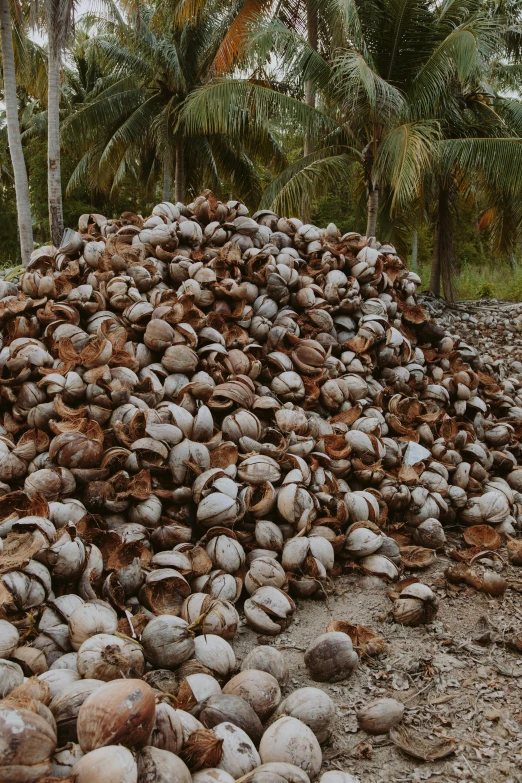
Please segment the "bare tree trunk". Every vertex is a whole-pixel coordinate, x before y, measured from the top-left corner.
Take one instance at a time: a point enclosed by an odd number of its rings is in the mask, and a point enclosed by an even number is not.
[[[440,221],[437,217],[437,222],[435,227],[430,276],[430,284],[429,289],[431,293],[437,296],[440,296],[440,281],[441,273],[440,250]]]
[[[317,51],[318,43],[318,27],[317,10],[314,4],[314,0],[307,0],[306,8],[307,18],[307,40],[311,48]],[[316,104],[316,90],[313,81],[307,80],[305,84],[305,101],[308,106],[315,108]],[[309,195],[303,195],[301,206],[301,218],[304,223],[309,223],[311,219],[311,205]],[[304,142],[304,157],[311,155],[314,151],[314,146],[311,140],[311,136],[309,132],[305,131]]]
[[[455,191],[455,184],[450,181],[439,186],[436,222],[430,279],[430,292],[436,295],[440,295],[442,282],[443,296],[450,301],[454,300],[455,251],[454,242],[454,218],[452,208]]]
[[[33,239],[29,189],[27,173],[21,140],[18,113],[18,103],[16,91],[16,80],[9,0],[0,0],[0,26],[3,66],[4,98],[6,110],[6,114],[8,141],[14,177],[21,256],[22,263],[27,266],[33,247]]]
[[[183,139],[179,137],[176,141],[176,154],[175,177],[175,196],[176,202],[181,202],[183,203],[185,195],[185,169]]]
[[[60,245],[64,231],[61,183],[60,156],[60,122],[59,117],[61,60],[59,51],[56,51],[49,41],[48,72],[48,198],[49,222],[52,242],[56,247]]]
[[[165,150],[163,164],[163,193],[162,197],[164,201],[171,201],[172,185],[172,148],[170,144],[167,144]]]
[[[368,197],[368,211],[366,233],[367,238],[375,236],[378,211],[379,193],[378,185],[374,183],[370,183]]]
[[[417,269],[418,253],[418,231],[416,226],[414,226],[412,232],[412,240],[411,261],[412,269],[415,270]]]

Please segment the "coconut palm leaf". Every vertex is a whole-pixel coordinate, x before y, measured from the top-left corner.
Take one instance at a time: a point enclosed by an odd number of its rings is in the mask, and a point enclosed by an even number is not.
[[[404,100],[401,92],[371,68],[363,55],[356,51],[345,51],[338,54],[332,69],[333,75],[334,88],[341,111],[347,116],[354,115],[357,122],[357,117],[362,115],[367,122],[389,123],[395,117],[399,115],[404,105]]]
[[[252,128],[261,127],[276,118],[281,122],[293,120],[307,129],[314,139],[319,139],[323,133],[335,127],[335,122],[318,109],[312,108],[298,100],[262,84],[246,80],[223,79],[214,81],[195,90],[183,106],[180,113],[180,123],[191,133],[230,133],[239,137],[247,135]]]
[[[522,190],[522,138],[471,138],[469,139],[451,139],[438,141],[439,157],[442,170],[447,177],[455,167],[463,172],[470,171],[478,175],[493,188],[501,192],[510,193],[515,197],[519,197]]]
[[[450,32],[439,44],[413,79],[409,94],[412,113],[417,117],[434,115],[440,103],[444,103],[448,91],[448,87],[456,78],[465,85],[477,71],[481,63],[492,55],[498,42],[498,32],[494,23],[490,20],[478,17],[463,24]]]
[[[284,198],[289,198],[293,191],[292,179],[300,177],[301,183],[298,187],[299,193],[304,194],[303,190],[306,186],[307,177],[310,184],[317,184],[315,174],[318,170],[318,166],[314,165],[323,161],[330,161],[335,159],[344,161],[348,159],[352,161],[360,159],[360,153],[353,148],[343,145],[332,145],[320,149],[308,156],[302,158],[290,165],[272,182],[263,195],[261,203],[261,208],[269,208],[278,202],[280,195],[283,191],[287,194]],[[305,191],[308,196],[313,195],[309,188]],[[329,164],[325,163],[325,171],[330,170]],[[297,201],[291,203],[299,204],[298,195],[294,195]],[[306,173],[301,177],[302,171]],[[287,200],[286,204],[287,208],[289,204]],[[343,166],[343,171],[347,170]]]
[[[148,133],[161,108],[161,104],[158,95],[152,95],[144,102],[139,104],[132,112],[112,134],[100,158],[100,166],[110,166],[119,161],[129,145],[136,144]]]
[[[515,133],[522,137],[522,101],[512,98],[505,98],[497,102],[493,105],[497,114],[502,121],[507,132],[511,135]]]
[[[271,9],[274,4],[273,0],[242,0],[238,11],[228,31],[221,42],[214,59],[210,72],[210,76],[220,76],[230,71],[242,53],[248,40],[249,33],[254,21],[260,17],[263,12]]]
[[[272,203],[272,207],[278,214],[291,215],[296,214],[299,210],[304,198],[320,197],[327,194],[340,179],[349,178],[354,157],[342,154],[321,159],[316,159],[300,170],[280,189]]]
[[[418,192],[424,172],[431,166],[436,150],[436,142],[440,139],[441,129],[438,120],[420,122],[406,123],[398,126],[387,134],[379,146],[374,165],[379,180],[387,183],[391,189],[392,195],[390,202],[390,209],[393,215],[397,208],[403,208],[414,201]]]
[[[272,19],[267,23],[258,25],[249,38],[249,45],[254,50],[256,59],[262,62],[271,56],[272,51],[278,53],[278,68],[288,74],[290,79],[297,80],[302,84],[308,81],[312,81],[317,89],[327,89],[331,81],[332,75],[331,67],[319,52],[307,42],[297,30],[287,28],[279,19]]]

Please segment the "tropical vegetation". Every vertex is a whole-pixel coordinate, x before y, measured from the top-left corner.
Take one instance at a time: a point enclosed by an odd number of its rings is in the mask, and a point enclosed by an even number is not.
[[[0,198],[10,229],[1,228],[0,262],[27,261],[34,241],[60,243],[64,228],[81,210],[117,214],[125,208],[146,210],[156,199],[189,201],[204,188],[212,188],[221,198],[240,197],[254,210],[260,206],[322,223],[332,220],[345,230],[355,230],[390,241],[420,269],[431,292],[451,298],[459,294],[459,271],[504,264],[511,270],[521,261],[522,217],[522,108],[519,91],[522,68],[522,14],[519,0],[213,0],[99,0],[88,9],[74,0],[45,0],[40,6],[0,0],[4,117],[0,148]]]

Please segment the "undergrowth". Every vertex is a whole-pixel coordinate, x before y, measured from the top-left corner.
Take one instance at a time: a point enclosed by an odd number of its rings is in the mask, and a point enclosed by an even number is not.
[[[495,264],[480,266],[463,263],[455,279],[455,299],[460,300],[472,300],[494,298],[515,301],[522,301],[522,265],[518,265],[513,269],[507,261],[500,261]],[[430,268],[428,264],[420,264],[416,270],[422,280],[421,291],[427,291],[429,287]]]

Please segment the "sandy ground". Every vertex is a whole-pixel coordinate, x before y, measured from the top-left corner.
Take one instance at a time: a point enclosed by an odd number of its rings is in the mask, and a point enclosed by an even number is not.
[[[415,573],[435,591],[440,601],[439,611],[433,623],[419,628],[407,628],[394,623],[389,613],[392,603],[387,594],[390,585],[376,578],[350,575],[338,577],[327,603],[300,599],[294,621],[285,632],[276,638],[260,637],[244,625],[233,644],[240,661],[256,643],[269,643],[284,651],[290,670],[290,682],[284,693],[309,685],[323,688],[336,702],[338,715],[333,736],[323,747],[323,770],[340,769],[358,777],[361,783],[401,783],[423,781],[468,781],[508,783],[522,783],[522,654],[510,650],[505,643],[511,634],[522,631],[522,585],[512,582],[503,599],[493,599],[470,588],[449,586],[444,577],[444,569],[455,562],[441,552],[428,571]],[[348,680],[334,684],[313,683],[304,664],[304,652],[311,641],[325,631],[326,625],[335,618],[365,625],[385,638],[388,644],[384,654],[370,661],[363,661]],[[397,748],[388,735],[373,737],[358,729],[355,713],[360,706],[378,697],[393,697],[405,704],[404,725],[416,729],[427,739],[455,739],[455,751],[445,759],[430,763],[413,758]],[[512,566],[505,567],[498,561],[506,578],[522,579],[522,571]],[[448,543],[447,552],[460,538],[456,536]]]

